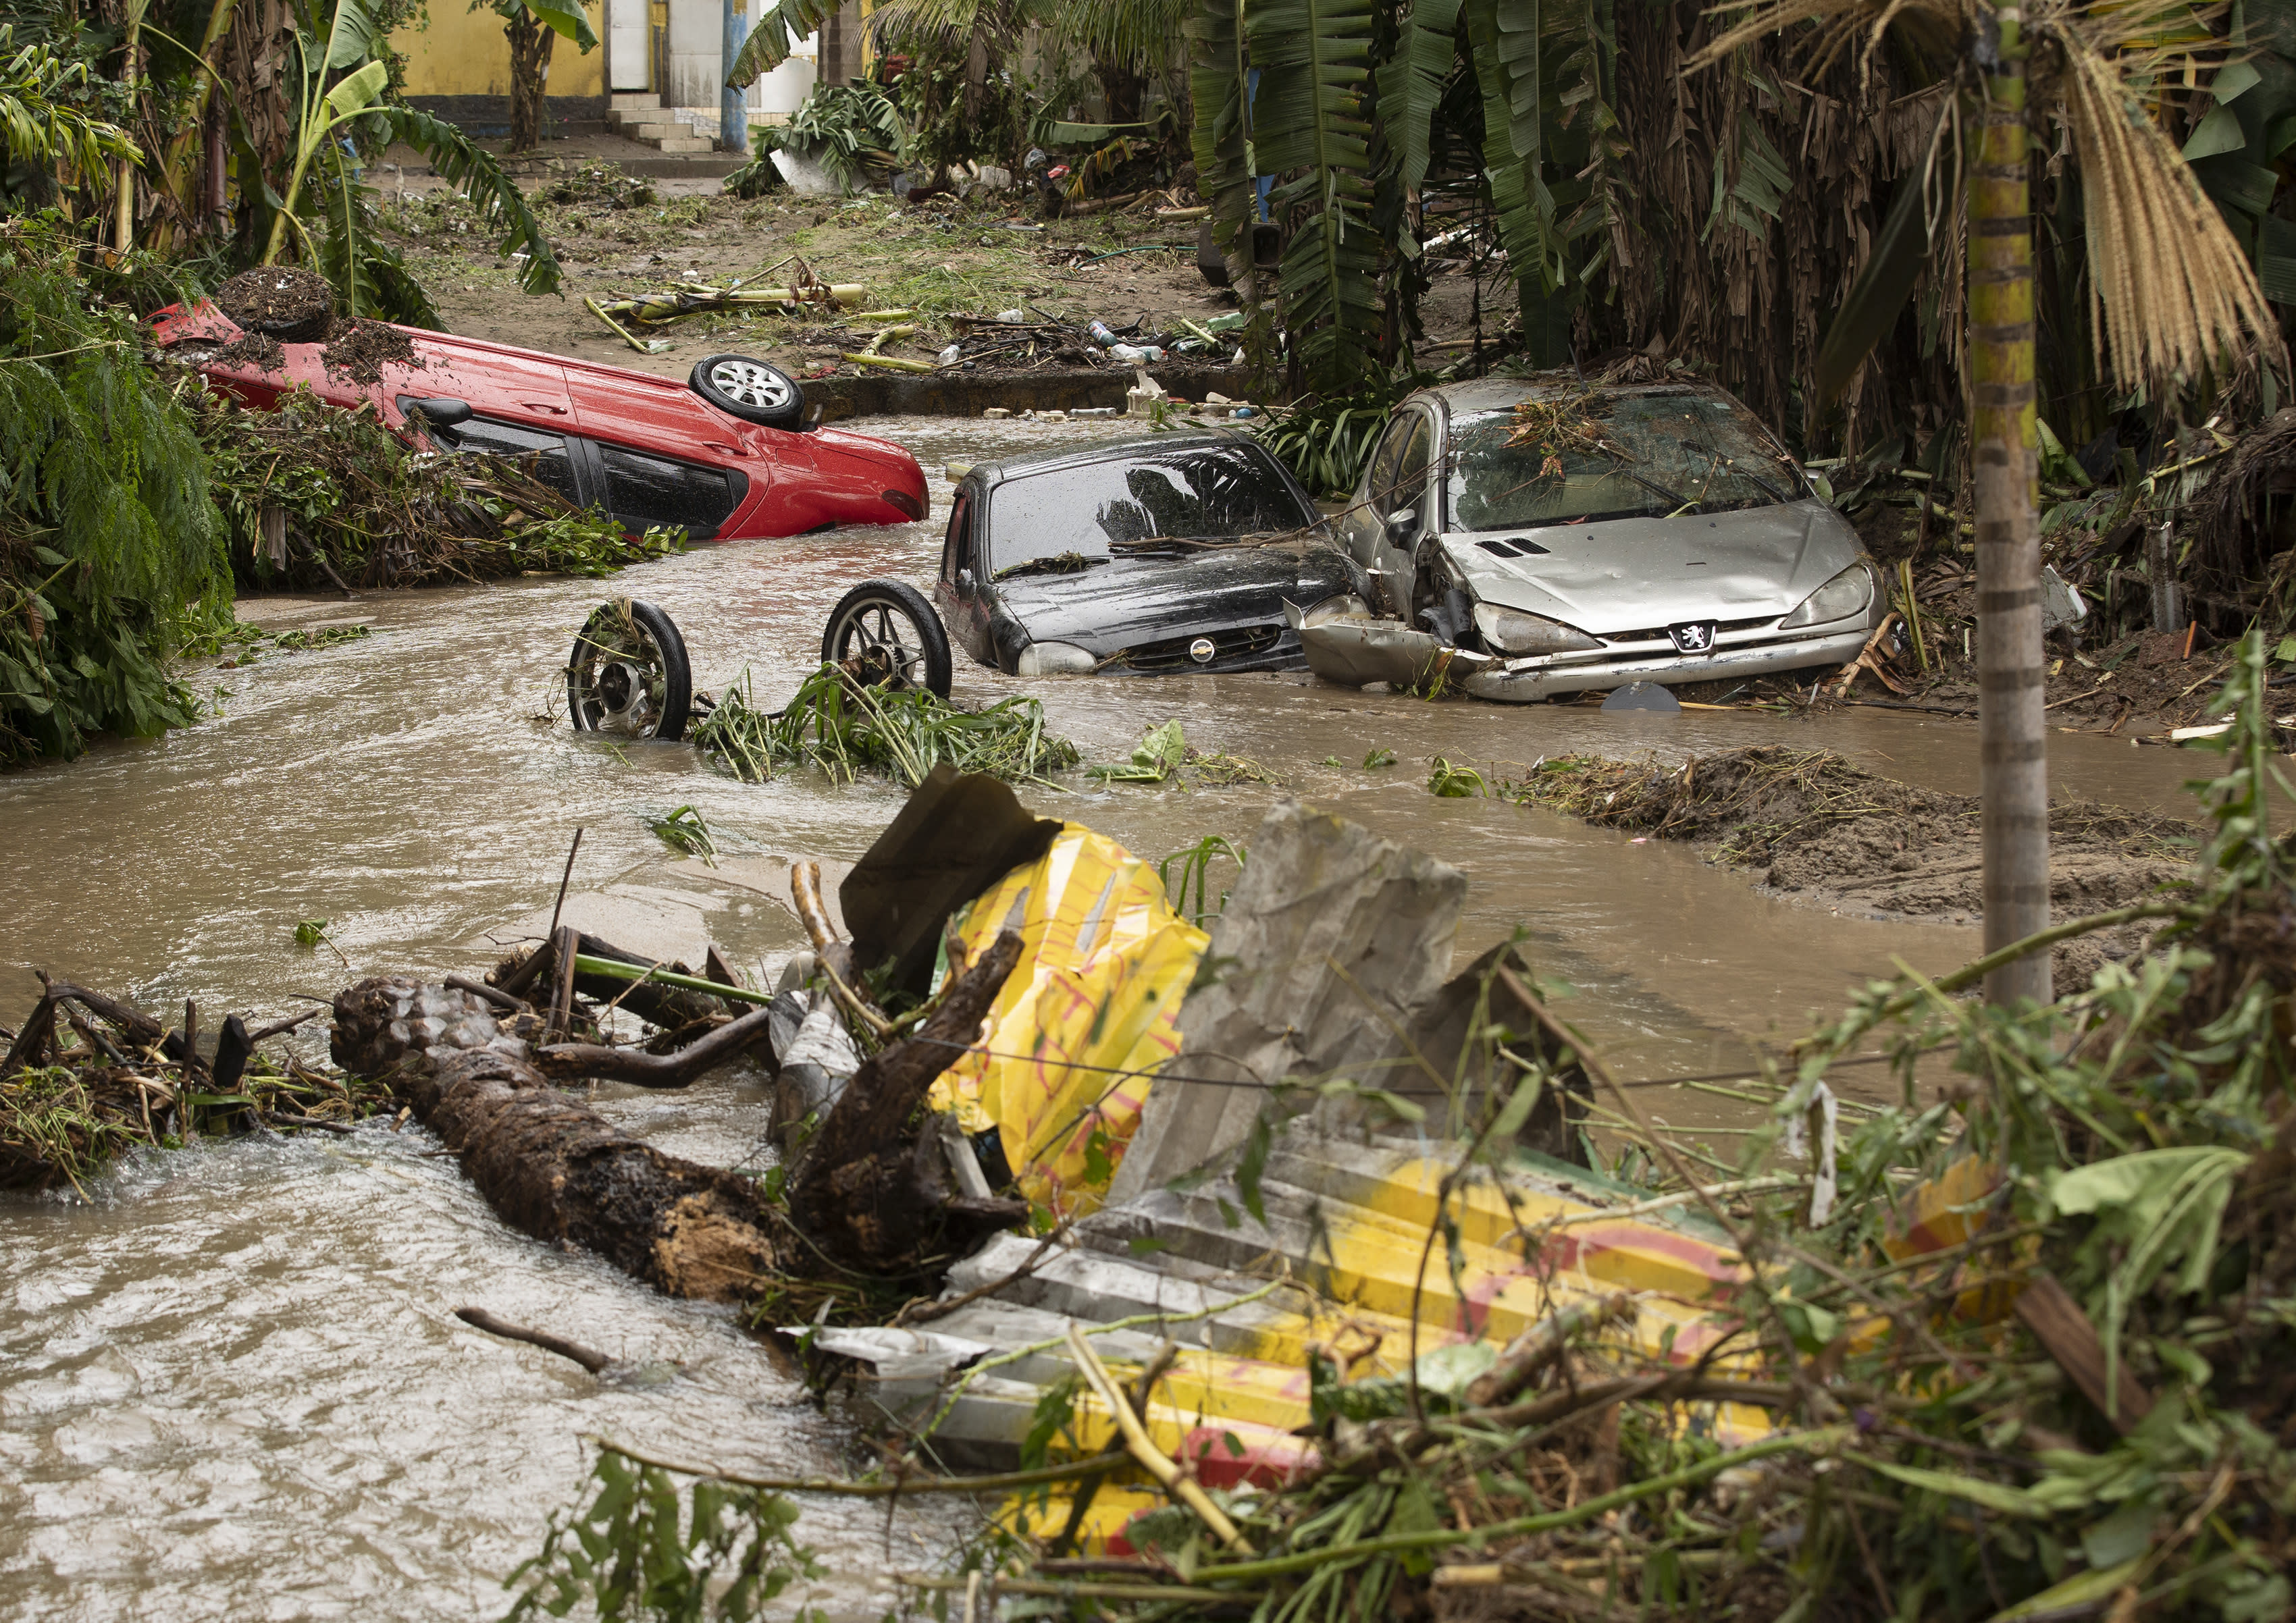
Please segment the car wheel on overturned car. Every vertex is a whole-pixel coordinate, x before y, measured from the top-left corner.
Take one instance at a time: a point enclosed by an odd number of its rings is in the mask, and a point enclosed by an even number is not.
[[[778,367],[754,357],[731,353],[709,356],[697,363],[690,375],[690,386],[712,406],[739,419],[762,426],[794,430],[801,427],[805,406],[802,389],[796,380]]]
[[[952,657],[946,632],[936,611],[922,594],[901,580],[879,579],[862,582],[842,596],[827,622],[822,645],[823,662],[845,666],[869,684],[925,689],[942,700],[948,698],[953,680]]]
[[[634,739],[680,740],[683,736],[692,703],[691,668],[682,636],[668,615],[655,604],[639,600],[612,599],[595,610],[576,639],[566,673],[569,707],[575,729]]]

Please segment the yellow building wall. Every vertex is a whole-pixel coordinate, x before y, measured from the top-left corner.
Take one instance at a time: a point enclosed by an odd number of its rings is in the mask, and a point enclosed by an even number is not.
[[[412,96],[510,94],[510,53],[502,18],[490,9],[465,10],[466,0],[433,0],[427,26],[404,28],[392,36],[391,45],[408,58],[404,94]],[[546,89],[548,95],[596,97],[605,94],[603,44],[584,54],[562,37],[554,45]],[[594,32],[604,39],[603,0],[588,0],[586,7]]]

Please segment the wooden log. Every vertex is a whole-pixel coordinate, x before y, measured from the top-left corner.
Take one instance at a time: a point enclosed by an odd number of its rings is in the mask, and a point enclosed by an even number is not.
[[[622,1081],[653,1088],[685,1087],[710,1067],[731,1060],[768,1035],[771,1006],[760,1006],[739,1019],[719,1026],[673,1053],[658,1056],[640,1050],[581,1044],[555,1044],[541,1049],[536,1058],[544,1073],[560,1080],[591,1078]]]
[[[581,971],[577,967],[574,991],[603,1004],[620,998],[620,1006],[653,1026],[674,1029],[731,1012],[723,1001],[707,995],[649,982],[633,988],[629,982]],[[559,969],[554,941],[547,941],[529,953],[505,960],[486,977],[496,992],[521,998],[535,983],[554,988]],[[656,967],[654,961],[583,932],[575,935],[577,955],[646,968]],[[658,965],[681,975],[692,975],[683,962]]]
[[[507,1323],[482,1307],[466,1306],[455,1309],[455,1317],[477,1329],[503,1339],[526,1343],[576,1362],[594,1376],[608,1368],[614,1361],[607,1356],[550,1332]]]
[[[983,1020],[1022,951],[1019,934],[1006,930],[944,989],[939,1004],[913,1036],[873,1055],[845,1086],[791,1178],[791,1215],[824,1253],[851,1266],[878,1272],[910,1269],[930,1248],[945,1245],[962,1250],[1025,1217],[1025,1202],[958,1199],[951,1192],[936,1134],[906,1136],[906,1129],[935,1078],[964,1050],[979,1041]]]
[[[332,1051],[337,1064],[357,1074],[388,1080],[417,1117],[455,1151],[474,1185],[504,1219],[537,1239],[589,1250],[670,1294],[726,1302],[747,1299],[790,1265],[802,1265],[801,1249],[750,1179],[664,1153],[627,1134],[552,1085],[524,1043],[502,1032],[484,999],[406,977],[379,977],[349,987],[337,996]]]
[[[12,1075],[23,1069],[41,1063],[53,1037],[57,1004],[55,997],[51,994],[43,996],[17,1034],[4,1060],[0,1060],[0,1078]]]

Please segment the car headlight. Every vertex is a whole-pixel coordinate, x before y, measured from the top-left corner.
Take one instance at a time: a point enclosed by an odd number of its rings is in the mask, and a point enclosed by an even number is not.
[[[1352,594],[1341,593],[1324,599],[1306,610],[1300,618],[1302,629],[1341,619],[1365,619],[1371,616],[1369,605],[1361,597]]]
[[[1873,600],[1874,582],[1870,572],[1862,561],[1841,571],[1812,594],[1780,622],[1781,630],[1828,623],[1850,618],[1866,611]]]
[[[1094,655],[1081,646],[1060,642],[1035,642],[1021,652],[1016,661],[1016,674],[1022,676],[1088,673],[1095,669],[1099,662]]]
[[[1603,646],[1598,640],[1562,623],[1508,609],[1485,604],[1477,606],[1473,612],[1475,626],[1487,644],[1500,652],[1520,656],[1598,650]]]

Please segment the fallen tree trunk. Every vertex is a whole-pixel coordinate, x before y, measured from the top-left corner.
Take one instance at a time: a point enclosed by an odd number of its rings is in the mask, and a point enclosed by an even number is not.
[[[538,1239],[590,1250],[671,1295],[728,1301],[745,1299],[782,1270],[794,1237],[750,1179],[665,1154],[616,1127],[586,1106],[553,1086],[526,1042],[503,1033],[484,998],[394,975],[346,988],[335,999],[332,1056],[345,1070],[386,1081],[458,1158],[471,1181],[506,1221]]]
[[[906,1132],[932,1083],[958,1054],[979,1040],[984,1019],[1023,950],[1020,936],[1008,929],[945,988],[939,1004],[914,1037],[884,1049],[864,1064],[838,1096],[791,1176],[791,1210],[821,1249],[849,1266],[877,1272],[942,1244],[968,1251],[984,1237],[1026,1217],[1025,1201],[968,1199],[954,1194],[936,1134]]]
[[[383,1081],[453,1150],[473,1184],[504,1220],[536,1238],[591,1250],[670,1294],[729,1302],[750,1299],[773,1285],[837,1267],[913,1276],[947,1248],[965,1249],[1026,1215],[1023,1202],[964,1200],[953,1192],[935,1134],[909,1131],[931,1082],[972,1042],[1021,948],[1010,931],[950,984],[917,1033],[874,1055],[849,1081],[793,1178],[787,1211],[773,1204],[751,1178],[670,1156],[628,1135],[552,1084],[594,1074],[660,1083],[674,1070],[684,1079],[745,1047],[763,1009],[693,1045],[701,1054],[662,1060],[575,1044],[537,1049],[505,1029],[484,995],[398,976],[373,978],[342,990],[335,1000],[332,1055],[347,1072]]]

